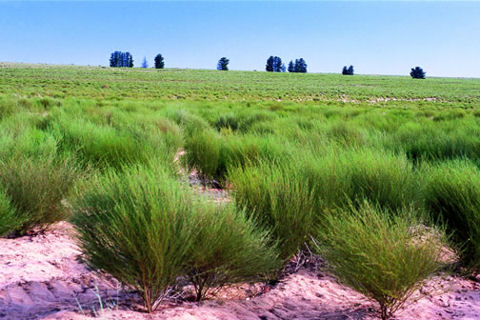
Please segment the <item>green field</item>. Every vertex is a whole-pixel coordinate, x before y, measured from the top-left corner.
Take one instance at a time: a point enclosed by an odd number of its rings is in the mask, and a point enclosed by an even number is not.
[[[198,288],[198,299],[204,298],[207,288],[228,283],[277,277],[282,265],[307,246],[329,258],[335,273],[346,283],[372,297],[393,311],[414,284],[440,268],[435,258],[438,247],[428,241],[421,245],[410,244],[412,228],[422,225],[433,227],[439,235],[435,241],[447,242],[459,253],[461,266],[468,272],[480,268],[480,79],[429,78],[415,81],[409,77],[321,74],[308,74],[168,69],[164,70],[10,64],[0,64],[0,234],[18,236],[60,220],[71,219],[80,231],[80,242],[90,266],[108,272],[143,293],[148,311],[154,309],[154,301],[180,275],[186,275]],[[213,181],[229,191],[232,203],[218,205],[192,191],[186,182],[185,169],[196,169],[200,178],[207,184]]]

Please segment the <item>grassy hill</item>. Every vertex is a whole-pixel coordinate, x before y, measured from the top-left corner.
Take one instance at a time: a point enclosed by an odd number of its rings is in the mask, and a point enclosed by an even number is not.
[[[422,99],[427,98],[435,98],[442,101],[455,102],[478,102],[480,98],[479,88],[480,79],[430,78],[423,80],[414,80],[409,77],[387,76],[367,76],[363,75],[345,76],[338,74],[306,74],[239,71],[220,72],[215,70],[143,69],[35,65],[21,64],[0,64],[0,95],[16,94],[25,97],[39,96],[57,98],[85,98],[115,100],[129,99],[150,100],[173,100],[177,99],[200,100],[254,101],[261,100],[314,101],[312,102],[352,100],[363,102],[376,98]]]

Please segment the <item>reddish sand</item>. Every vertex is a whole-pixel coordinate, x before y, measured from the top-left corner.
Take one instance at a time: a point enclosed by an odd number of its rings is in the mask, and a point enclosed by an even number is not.
[[[376,305],[360,294],[340,284],[332,277],[327,275],[324,271],[316,272],[312,269],[301,269],[297,272],[289,275],[274,287],[258,285],[244,285],[230,288],[219,293],[217,300],[209,300],[199,304],[189,302],[177,303],[164,303],[155,314],[149,315],[141,311],[138,296],[118,289],[117,282],[110,277],[96,275],[79,261],[79,251],[73,239],[73,228],[67,223],[63,222],[55,225],[43,235],[13,239],[0,239],[0,319],[92,319],[95,309],[100,319],[183,319],[187,320],[212,319],[225,320],[246,319],[378,319],[375,311]],[[431,320],[436,319],[480,319],[480,283],[453,276],[432,278],[421,290],[426,296],[418,301],[412,303],[395,315],[397,319]],[[102,313],[97,294],[104,305]]]

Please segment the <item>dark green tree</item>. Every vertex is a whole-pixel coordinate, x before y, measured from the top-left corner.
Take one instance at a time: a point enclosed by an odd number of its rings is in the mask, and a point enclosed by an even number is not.
[[[425,76],[426,74],[421,67],[417,66],[417,67],[411,69],[410,76],[415,79],[425,79]]]
[[[266,66],[266,71],[269,72],[273,72],[274,70],[273,65],[274,61],[274,57],[272,56],[271,56],[267,59]]]
[[[302,58],[300,58],[295,60],[295,72],[306,73],[307,71],[307,65],[304,59]]]
[[[165,65],[163,56],[161,54],[157,54],[154,59],[155,63],[155,68],[158,69],[163,69]]]
[[[227,57],[221,57],[223,58],[220,58],[217,64],[217,70],[229,71],[228,70],[229,59],[225,58]]]
[[[347,66],[344,66],[342,70],[342,74],[345,75],[354,75],[354,68],[351,64],[347,69]]]
[[[288,65],[288,72],[295,72],[295,67],[293,61],[291,60]]]
[[[266,67],[266,71],[269,72],[284,72],[286,71],[286,67],[285,66],[282,62],[282,60],[280,57],[276,56],[270,56],[267,60]]]
[[[133,59],[132,55],[128,52],[127,52],[116,51],[111,54],[110,61],[110,67],[133,67]]]

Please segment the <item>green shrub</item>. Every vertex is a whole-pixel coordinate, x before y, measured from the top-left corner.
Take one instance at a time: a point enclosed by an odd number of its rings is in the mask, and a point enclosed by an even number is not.
[[[257,167],[236,168],[229,173],[229,181],[234,185],[234,196],[237,207],[241,209],[245,208],[249,216],[261,226],[271,231],[272,235],[278,242],[281,258],[287,259],[297,253],[308,240],[311,233],[315,228],[318,208],[315,204],[314,195],[312,191],[293,167],[285,166],[280,166],[264,163]]]
[[[194,285],[197,301],[203,299],[212,287],[218,287],[231,283],[262,280],[267,275],[278,270],[281,266],[277,253],[275,245],[272,245],[267,233],[257,228],[253,221],[247,219],[243,212],[237,212],[233,206],[217,207],[213,204],[205,207],[206,210],[199,214],[197,226],[197,232],[186,261],[186,269],[187,275]]]
[[[108,171],[104,176],[94,179],[90,188],[80,196],[75,205],[75,214],[72,220],[79,233],[79,241],[87,262],[94,269],[106,271],[123,283],[132,287],[141,293],[148,311],[153,311],[169,286],[174,284],[178,276],[187,276],[194,284],[198,301],[204,297],[211,287],[239,281],[256,280],[279,267],[276,250],[265,232],[261,231],[240,212],[234,211],[232,207],[217,207],[201,199],[195,199],[166,169],[136,166],[119,173]]]
[[[390,209],[400,208],[416,201],[417,197],[416,193],[418,188],[413,172],[412,166],[404,156],[399,156],[389,153],[367,149],[355,150],[337,150],[332,147],[325,157],[308,154],[301,155],[298,160],[293,162],[303,176],[304,183],[309,185],[314,192],[319,205],[329,210],[348,206],[352,203],[362,203],[365,199]]]
[[[404,304],[406,300],[414,291],[420,287],[422,281],[441,268],[442,264],[439,260],[445,240],[445,236],[441,230],[434,230],[424,227],[414,211],[406,209],[395,215],[390,212],[370,205],[365,204],[357,209],[352,208],[347,211],[326,215],[317,236],[316,242],[318,251],[327,261],[330,268],[339,279],[347,285],[373,299],[379,303],[382,319],[387,319]]]
[[[237,118],[232,114],[226,114],[228,115],[223,115],[218,118],[215,123],[215,128],[219,131],[223,128],[229,129],[233,131],[235,131],[239,129],[239,123]]]
[[[466,162],[460,161],[445,163],[433,167],[425,168],[422,172],[425,178],[425,183],[423,191],[426,208],[436,217],[444,221],[447,225],[449,231],[453,233],[453,238],[459,246],[464,247],[462,257],[466,264],[475,269],[480,269],[480,170],[475,166]]]
[[[38,160],[26,159],[13,159],[6,161],[0,163],[0,186],[4,191],[6,196],[10,199],[12,208],[15,210],[15,214],[22,223],[19,227],[14,230],[17,234],[21,235],[35,227],[42,229],[55,222],[66,219],[69,215],[70,211],[64,202],[70,191],[74,182],[78,176],[76,169],[71,166],[71,161],[67,161],[57,162],[48,158]]]
[[[219,165],[220,155],[220,151],[222,140],[216,133],[211,130],[206,130],[204,131],[200,131],[187,138],[185,144],[186,154],[185,158],[187,165],[191,168],[195,168],[208,178],[216,178]]]
[[[12,206],[9,198],[5,194],[4,192],[0,192],[0,237],[11,233],[15,231],[22,223],[19,216],[16,214],[15,210]]]
[[[149,157],[149,149],[145,142],[124,131],[121,131],[109,126],[101,126],[90,122],[82,121],[74,121],[70,119],[60,130],[61,134],[60,146],[63,151],[67,153],[75,153],[80,162],[85,166],[92,165],[98,168],[104,169],[109,167],[120,168],[124,165],[147,161]]]
[[[106,271],[123,283],[132,287],[140,292],[149,313],[156,309],[158,300],[182,273],[194,237],[195,219],[191,201],[183,191],[178,183],[163,169],[150,169],[143,167],[133,167],[122,173],[109,171],[102,177],[95,179],[90,190],[86,191],[75,204],[75,214],[72,220],[79,233],[79,242],[87,263],[94,269]]]

